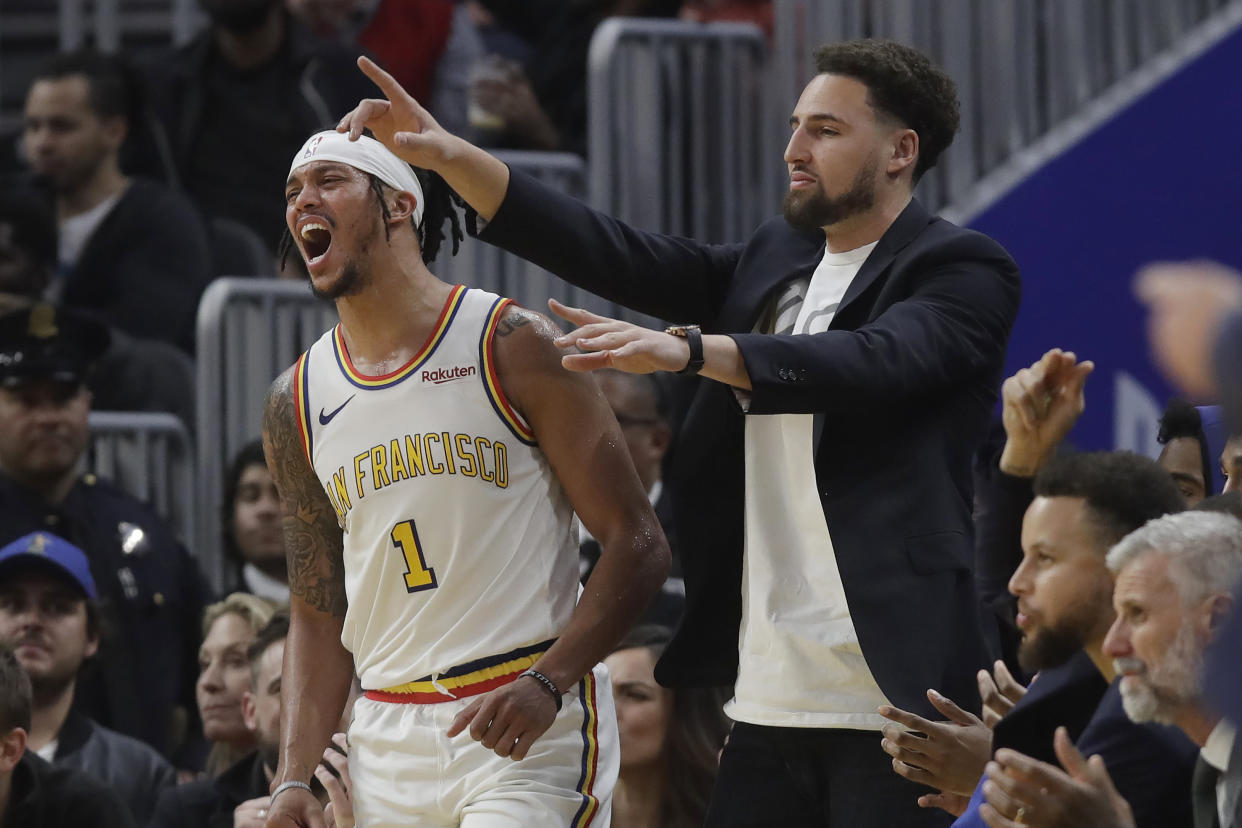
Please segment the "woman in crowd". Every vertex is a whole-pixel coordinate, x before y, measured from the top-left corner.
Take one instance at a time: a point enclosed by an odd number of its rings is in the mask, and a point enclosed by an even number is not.
[[[246,728],[242,711],[242,695],[250,689],[251,675],[247,649],[258,630],[268,622],[276,608],[272,602],[250,594],[234,593],[222,601],[208,606],[204,612],[203,627],[204,638],[199,651],[199,676],[196,686],[196,696],[204,734],[211,746],[206,765],[206,772],[212,777],[233,764],[256,746],[254,733]]]
[[[670,637],[668,629],[656,626],[641,626],[632,631],[605,661],[612,679],[620,738],[620,775],[613,795],[613,828],[695,828],[703,824],[719,756],[728,731],[728,722],[722,711],[722,691],[680,688],[672,691],[655,683],[654,666]]]
[[[247,592],[278,602],[287,602],[289,598],[288,581],[283,542],[279,498],[266,464],[261,442],[256,440],[243,447],[233,459],[226,480],[223,503],[223,533],[228,571],[226,587],[231,591]]]

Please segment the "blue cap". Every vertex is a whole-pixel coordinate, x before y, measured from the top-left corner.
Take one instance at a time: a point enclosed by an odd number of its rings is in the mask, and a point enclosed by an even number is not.
[[[93,600],[97,598],[96,586],[90,571],[89,561],[81,549],[56,535],[44,532],[36,532],[18,539],[0,549],[0,567],[5,569],[19,563],[37,563],[54,568],[60,573],[66,575],[83,590],[87,598]]]

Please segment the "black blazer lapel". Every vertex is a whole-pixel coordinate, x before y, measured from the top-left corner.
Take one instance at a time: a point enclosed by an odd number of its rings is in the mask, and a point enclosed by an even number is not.
[[[717,318],[717,327],[721,333],[749,333],[770,304],[770,295],[781,286],[796,279],[810,277],[822,258],[826,241],[821,230],[797,230],[780,219],[775,238],[766,239],[764,246],[780,250],[767,258],[762,251],[756,255],[768,260],[761,262],[745,262],[739,264],[739,271],[744,266],[747,275],[733,284]]]
[[[835,314],[830,329],[838,329],[838,323],[847,307],[869,288],[880,275],[886,271],[901,250],[922,231],[930,219],[930,215],[917,199],[911,199],[908,205],[881,237],[877,245],[849,285]]]

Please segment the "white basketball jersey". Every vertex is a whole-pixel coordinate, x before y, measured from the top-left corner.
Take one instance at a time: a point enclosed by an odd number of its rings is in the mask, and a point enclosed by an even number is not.
[[[353,654],[364,689],[381,689],[441,673],[451,667],[555,638],[568,622],[577,598],[577,553],[571,504],[526,423],[508,403],[498,381],[492,350],[493,333],[511,300],[456,285],[428,339],[410,363],[380,378],[362,375],[353,367],[338,325],[317,341],[295,366],[295,386],[304,445],[313,468],[333,504],[344,535],[345,583],[348,603],[341,641]]]

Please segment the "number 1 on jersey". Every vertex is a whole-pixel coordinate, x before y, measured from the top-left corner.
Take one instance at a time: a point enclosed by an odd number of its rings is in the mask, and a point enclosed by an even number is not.
[[[390,533],[393,544],[402,552],[407,568],[404,578],[407,591],[411,593],[436,588],[438,585],[434,570],[427,566],[415,526],[415,522],[411,519],[397,524]]]

